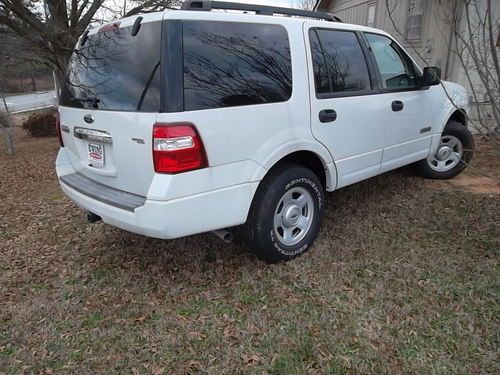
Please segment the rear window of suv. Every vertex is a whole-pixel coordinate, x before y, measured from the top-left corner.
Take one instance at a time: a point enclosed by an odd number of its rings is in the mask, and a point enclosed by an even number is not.
[[[161,22],[143,23],[137,36],[132,36],[130,27],[101,32],[89,37],[82,47],[75,51],[70,59],[68,74],[61,93],[60,104],[68,107],[108,110],[153,112],[160,111],[160,68]]]
[[[184,98],[185,110],[194,110],[282,102],[286,101],[290,98],[292,90],[292,74],[290,48],[287,31],[280,25],[202,21],[185,21],[183,27],[184,61]]]

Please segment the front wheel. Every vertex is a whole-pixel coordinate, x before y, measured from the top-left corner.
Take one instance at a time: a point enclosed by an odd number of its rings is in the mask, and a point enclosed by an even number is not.
[[[299,165],[285,164],[272,171],[262,182],[257,191],[252,204],[246,226],[248,245],[259,258],[271,263],[290,260],[302,254],[311,246],[317,235],[321,224],[324,210],[324,190],[317,176],[310,170]]]
[[[473,137],[467,127],[456,121],[450,120],[446,126],[441,136],[440,143],[435,153],[428,156],[428,158],[415,163],[415,169],[418,174],[424,177],[434,179],[450,179],[461,173],[471,161],[473,155],[474,145]]]

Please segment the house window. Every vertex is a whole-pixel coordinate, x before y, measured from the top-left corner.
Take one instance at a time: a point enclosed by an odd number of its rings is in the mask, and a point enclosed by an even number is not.
[[[374,27],[375,23],[375,3],[373,3],[368,6],[368,10],[367,25],[369,27]]]
[[[425,0],[409,0],[409,7],[407,23],[407,38],[411,40],[420,40],[422,35],[422,31],[423,19],[425,4]]]

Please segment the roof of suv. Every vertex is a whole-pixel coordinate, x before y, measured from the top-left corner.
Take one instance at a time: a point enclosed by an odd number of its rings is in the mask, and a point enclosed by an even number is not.
[[[202,11],[210,11],[216,9],[222,10],[239,11],[249,11],[261,15],[268,15],[272,16],[277,14],[282,15],[317,18],[335,22],[343,22],[337,17],[330,13],[319,11],[312,11],[296,8],[280,7],[243,3],[221,1],[205,0],[186,0],[182,3],[181,10]]]
[[[106,25],[89,30],[89,35],[95,34],[104,28],[112,25],[116,25],[120,27],[131,27],[140,16],[143,23],[158,21],[165,19],[181,19],[222,21],[239,22],[274,23],[285,24],[289,24],[297,23],[302,24],[307,21],[312,21],[329,28],[333,28],[343,30],[355,30],[373,32],[390,35],[382,30],[360,25],[328,21],[324,19],[317,19],[312,16],[308,17],[279,15],[268,15],[248,13],[239,10],[233,11],[207,11],[185,10],[167,10],[152,13],[142,14],[113,21]]]

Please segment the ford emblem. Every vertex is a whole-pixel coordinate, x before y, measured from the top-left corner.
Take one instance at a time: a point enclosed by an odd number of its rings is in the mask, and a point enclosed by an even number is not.
[[[94,121],[94,116],[90,114],[88,114],[84,116],[84,121],[89,124],[92,124]]]

